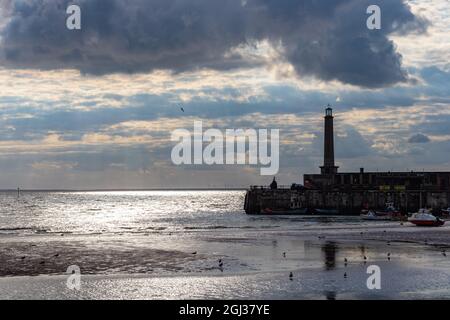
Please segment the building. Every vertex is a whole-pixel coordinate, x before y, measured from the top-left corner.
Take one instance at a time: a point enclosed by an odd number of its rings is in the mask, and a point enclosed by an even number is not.
[[[294,185],[290,188],[269,189],[264,187],[251,187],[246,196],[245,205],[246,212],[250,214],[263,213],[267,210],[280,213],[309,212],[324,212],[346,214],[357,214],[363,209],[384,209],[389,202],[404,213],[414,212],[423,207],[431,208],[438,213],[441,209],[450,207],[450,172],[367,172],[361,167],[358,172],[340,173],[335,163],[334,154],[333,110],[329,107],[325,109],[324,126],[324,157],[323,164],[320,168],[320,174],[305,174],[303,186]]]

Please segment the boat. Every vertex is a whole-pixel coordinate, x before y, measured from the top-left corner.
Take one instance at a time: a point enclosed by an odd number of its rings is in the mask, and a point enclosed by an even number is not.
[[[379,216],[384,216],[397,217],[401,216],[401,212],[395,208],[394,204],[389,202],[385,204],[387,205],[386,206],[384,210],[377,210],[376,213]]]
[[[360,215],[363,220],[368,220],[375,221],[373,220],[380,221],[388,221],[392,220],[392,217],[388,215],[378,215],[376,211],[370,210],[368,212],[364,214],[364,213]]]
[[[339,210],[337,209],[316,209],[318,208],[314,209],[314,213],[320,215],[335,215],[339,214]]]
[[[450,217],[450,207],[446,209],[441,209],[441,214],[442,216],[447,218]]]
[[[395,206],[391,203],[386,203],[386,208],[383,210],[372,210],[364,209],[361,211],[361,215],[360,215],[363,220],[368,220],[389,221],[393,220],[397,221],[401,221],[406,219],[406,217],[402,215],[401,211],[395,208]]]
[[[420,209],[419,211],[413,214],[412,215],[408,220],[410,222],[417,226],[426,226],[435,227],[444,225],[445,221],[438,218],[431,214],[430,210],[426,209]]]
[[[307,208],[291,209],[276,209],[266,208],[262,210],[260,214],[267,215],[302,215],[307,214],[308,210]]]

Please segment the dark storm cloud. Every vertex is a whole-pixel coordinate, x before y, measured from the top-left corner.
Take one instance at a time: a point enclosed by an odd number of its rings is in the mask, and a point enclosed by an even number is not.
[[[1,31],[0,63],[6,67],[47,69],[74,68],[89,74],[127,73],[146,72],[158,69],[167,69],[177,72],[206,68],[221,70],[255,65],[255,61],[229,52],[232,48],[265,40],[275,44],[282,44],[284,58],[293,65],[299,75],[312,75],[325,80],[335,80],[364,87],[381,87],[407,81],[408,77],[401,65],[401,57],[388,37],[392,33],[423,32],[427,23],[413,15],[407,5],[401,0],[384,0],[380,1],[350,0],[323,1],[305,0],[196,0],[187,1],[167,0],[81,0],[69,2],[79,4],[82,9],[82,31],[70,31],[65,28],[67,0],[1,0],[2,8],[9,19]],[[382,29],[373,31],[366,29],[366,8],[372,4],[378,4],[382,9]]]

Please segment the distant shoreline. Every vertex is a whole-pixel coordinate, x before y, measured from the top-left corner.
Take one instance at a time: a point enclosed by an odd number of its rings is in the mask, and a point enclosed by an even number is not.
[[[151,191],[245,191],[248,189],[244,187],[234,188],[158,188],[136,189],[20,189],[20,192],[118,192]],[[0,192],[13,192],[17,193],[18,189],[0,189]]]

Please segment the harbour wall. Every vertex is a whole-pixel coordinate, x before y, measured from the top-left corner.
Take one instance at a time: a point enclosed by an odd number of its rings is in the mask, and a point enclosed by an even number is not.
[[[384,209],[387,203],[393,203],[395,207],[404,213],[416,212],[420,208],[430,208],[437,212],[443,209],[450,207],[450,190],[411,190],[386,192],[378,190],[353,190],[349,191],[339,190],[292,190],[288,188],[274,189],[259,187],[252,187],[247,191],[246,195],[244,208],[247,214],[260,214],[263,210],[267,209],[275,211],[292,210],[307,208],[309,213],[313,213],[315,209],[338,210],[339,214],[359,214],[361,210],[366,208],[380,210]]]

